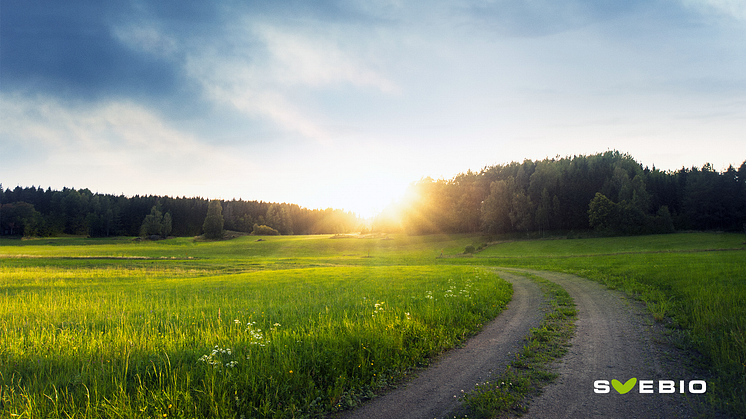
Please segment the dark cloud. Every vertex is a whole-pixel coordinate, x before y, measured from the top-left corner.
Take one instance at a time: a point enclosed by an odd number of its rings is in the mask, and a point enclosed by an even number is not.
[[[129,48],[113,37],[110,22],[120,20],[126,11],[110,7],[108,3],[90,2],[57,2],[41,3],[26,2],[22,3],[3,4],[1,19],[0,72],[3,78],[3,90],[23,90],[40,91],[57,96],[93,98],[101,96],[139,94],[165,94],[175,91],[179,74],[173,63],[160,57],[140,53]]]
[[[0,17],[0,74],[3,80],[0,91],[19,91],[46,94],[62,98],[81,100],[96,100],[108,97],[126,97],[159,102],[160,107],[171,99],[183,104],[186,98],[193,102],[199,99],[198,86],[184,74],[186,47],[197,45],[208,45],[218,51],[230,51],[233,44],[248,45],[250,40],[235,40],[227,36],[226,29],[237,17],[246,16],[263,19],[302,19],[344,21],[363,20],[364,14],[340,1],[270,1],[242,2],[238,1],[206,2],[201,1],[105,2],[83,0],[62,2],[50,1],[4,2]],[[154,51],[127,44],[117,33],[141,26],[152,27],[179,44],[171,51]]]

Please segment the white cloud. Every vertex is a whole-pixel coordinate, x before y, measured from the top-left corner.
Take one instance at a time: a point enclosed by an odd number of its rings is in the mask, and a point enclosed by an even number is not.
[[[178,49],[178,44],[175,39],[162,33],[154,27],[143,24],[135,24],[126,26],[116,26],[112,28],[112,33],[119,41],[133,49],[143,51],[157,56],[164,57],[172,56]]]
[[[257,25],[255,32],[264,41],[271,56],[268,69],[279,83],[285,85],[300,85],[316,87],[348,83],[360,87],[371,87],[385,93],[394,93],[398,90],[395,84],[371,69],[369,64],[348,49],[344,49],[338,34],[315,31],[295,31],[268,25]]]
[[[30,154],[13,156],[17,160],[23,162],[23,167],[8,168],[9,173],[1,173],[6,179],[11,172],[24,178],[17,180],[25,184],[41,184],[55,187],[68,186],[87,187],[104,192],[135,194],[190,194],[210,192],[208,188],[198,185],[215,183],[235,172],[235,167],[248,167],[245,163],[233,158],[231,154],[199,142],[196,138],[170,127],[148,109],[132,103],[115,101],[75,106],[46,97],[26,98],[19,95],[0,95],[0,143],[7,152]],[[165,185],[169,190],[157,190]]]
[[[284,129],[327,144],[331,137],[323,119],[312,108],[296,98],[311,90],[346,88],[350,86],[384,94],[394,94],[398,92],[398,86],[376,70],[376,55],[364,53],[364,44],[344,45],[345,33],[319,29],[320,24],[306,28],[287,28],[244,21],[228,30],[228,36],[233,44],[229,52],[222,46],[199,45],[193,48],[187,59],[187,73],[201,83],[209,99],[227,104],[252,117],[267,118]]]

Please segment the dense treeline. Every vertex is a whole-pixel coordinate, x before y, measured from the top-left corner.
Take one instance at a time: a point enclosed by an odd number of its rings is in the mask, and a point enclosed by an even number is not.
[[[174,236],[194,236],[202,234],[203,226],[208,210],[209,200],[201,198],[176,198],[157,196],[137,196],[131,197],[94,193],[89,190],[65,188],[61,191],[32,187],[5,189],[0,184],[0,235],[51,236],[62,234],[87,235],[94,237],[119,236],[136,236],[142,234],[153,234],[150,224],[156,218],[156,229],[167,219],[170,234]],[[225,229],[251,233],[256,225],[270,227],[284,234],[321,234],[344,233],[361,229],[363,221],[353,213],[335,209],[311,210],[294,204],[234,200],[221,202]]]
[[[711,164],[675,171],[663,171],[644,167],[630,156],[615,151],[600,154],[519,162],[488,167],[477,173],[469,171],[449,180],[425,178],[412,184],[400,203],[389,206],[373,220],[372,231],[404,231],[410,234],[477,232],[492,234],[524,232],[529,233],[594,229],[602,234],[637,234],[670,232],[676,230],[742,230],[746,222],[746,161],[737,169],[730,167],[722,173],[714,170]],[[175,236],[194,236],[202,234],[209,203],[206,199],[151,196],[130,197],[98,194],[86,189],[64,189],[60,191],[31,187],[4,190],[0,184],[0,235],[48,236],[62,234],[85,234],[94,237],[164,233],[166,224],[168,233]],[[284,234],[317,234],[346,233],[363,229],[364,221],[352,213],[334,209],[310,210],[294,204],[234,200],[220,202],[225,229],[250,233],[256,229]]]
[[[737,170],[731,167],[719,174],[710,164],[697,168],[664,171],[644,167],[630,156],[616,151],[609,151],[601,154],[519,162],[488,167],[478,173],[468,172],[448,180],[425,178],[411,185],[402,201],[385,209],[373,222],[373,230],[389,231],[400,230],[415,234],[439,232],[482,232],[486,234],[583,230],[594,229],[603,234],[637,234],[671,232],[675,230],[741,230],[746,222],[746,161]]]

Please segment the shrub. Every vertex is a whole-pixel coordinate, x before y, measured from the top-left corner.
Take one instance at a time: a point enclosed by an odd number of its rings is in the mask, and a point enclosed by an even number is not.
[[[251,235],[280,235],[279,231],[273,228],[266,225],[262,225],[254,224],[253,229]]]

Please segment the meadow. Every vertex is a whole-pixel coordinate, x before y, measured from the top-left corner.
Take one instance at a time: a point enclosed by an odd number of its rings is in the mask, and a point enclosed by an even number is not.
[[[462,247],[466,238],[432,237],[385,239],[334,239],[318,237],[271,237],[259,242],[252,236],[224,242],[201,243],[186,239],[139,243],[128,240],[90,240],[74,238],[2,242],[0,268],[0,415],[11,417],[288,417],[311,416],[348,408],[426,364],[431,357],[462,342],[503,309],[511,297],[511,286],[486,269],[460,266],[433,266],[435,247]]]
[[[29,240],[0,240],[0,417],[308,417],[349,408],[424,366],[433,356],[464,341],[503,309],[511,297],[511,287],[488,269],[493,265],[572,272],[624,290],[647,302],[652,316],[668,325],[684,345],[701,354],[702,365],[713,373],[713,402],[731,413],[746,410],[746,338],[746,248],[743,234],[692,233],[654,236],[493,242],[472,257],[458,257],[469,244],[478,247],[486,239],[475,235],[381,236],[366,238],[332,238],[328,236],[244,237],[222,242],[199,242],[187,237],[144,243],[127,239],[50,238]]]

